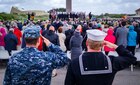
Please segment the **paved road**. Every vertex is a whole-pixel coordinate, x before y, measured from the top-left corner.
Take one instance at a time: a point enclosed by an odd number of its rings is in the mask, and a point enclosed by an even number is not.
[[[130,68],[128,68],[124,70],[117,73],[113,83],[113,85],[140,85],[140,67],[136,66],[134,69],[134,72],[132,72],[131,73]],[[51,85],[64,85],[64,81],[66,73],[66,68],[62,68],[58,70],[57,69],[58,75],[56,77],[52,78],[52,81]],[[0,85],[2,85],[2,83],[4,75],[5,69],[6,67],[5,66],[1,66],[1,63],[0,65]],[[136,55],[139,56],[140,56],[140,51],[137,51]]]
[[[126,69],[122,71],[118,72],[114,80],[113,85],[140,85],[140,67],[136,67],[134,70],[134,72],[132,72],[131,73],[130,68]],[[58,74],[56,77],[52,78],[52,82],[51,85],[64,85],[64,81],[66,72],[66,68],[62,68],[62,69],[57,70]],[[0,85],[2,85],[3,78],[5,69],[4,67],[0,67]]]

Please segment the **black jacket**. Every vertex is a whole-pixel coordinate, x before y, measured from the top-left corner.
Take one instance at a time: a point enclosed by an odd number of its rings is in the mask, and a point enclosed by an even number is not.
[[[68,51],[69,49],[70,51],[69,43],[70,45],[70,40],[74,33],[74,30],[70,29],[69,29],[65,31],[66,38],[65,41],[65,45]]]
[[[56,45],[60,46],[59,39],[58,35],[54,32],[49,30],[50,31],[46,31],[48,32],[43,36],[46,38],[52,43]],[[43,51],[47,51],[48,50],[47,46],[43,43]]]
[[[18,42],[17,37],[11,32],[9,32],[4,38],[5,46],[5,50],[9,50],[9,51],[13,50],[17,50],[17,46]]]
[[[69,66],[68,69],[65,81],[65,85],[112,85],[112,83],[116,73],[119,71],[124,69],[128,67],[132,64],[135,63],[136,59],[131,53],[122,46],[119,46],[116,50],[119,55],[118,57],[112,56],[106,56],[101,52],[92,52],[82,53],[84,54],[80,57],[72,61]],[[82,65],[81,63],[82,60]],[[110,64],[109,62],[110,60]]]

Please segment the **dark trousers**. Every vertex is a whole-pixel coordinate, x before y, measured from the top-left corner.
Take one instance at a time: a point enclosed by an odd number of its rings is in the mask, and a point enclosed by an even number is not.
[[[131,52],[132,52],[133,55],[135,55],[135,50],[136,46],[127,46],[127,49]]]
[[[137,43],[139,46],[140,49],[140,35],[138,33],[137,39]]]
[[[109,51],[105,51],[105,54],[108,55],[109,53]]]

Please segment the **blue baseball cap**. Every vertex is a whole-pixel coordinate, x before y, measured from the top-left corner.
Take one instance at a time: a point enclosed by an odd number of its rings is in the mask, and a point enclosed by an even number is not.
[[[40,27],[36,26],[29,26],[31,27],[27,27],[24,32],[24,36],[25,34],[24,38],[36,38],[40,37],[40,29],[41,31]]]

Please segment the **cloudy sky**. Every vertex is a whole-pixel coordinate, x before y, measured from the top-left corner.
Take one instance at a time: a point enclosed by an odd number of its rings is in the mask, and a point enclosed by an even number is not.
[[[135,13],[135,10],[139,8],[140,8],[140,0],[72,0],[72,7],[73,11],[79,12],[82,11],[87,13],[92,12],[94,14],[111,13]],[[10,10],[12,6],[15,6],[21,9],[24,8],[24,10],[43,10],[47,11],[52,8],[56,8],[65,7],[66,0],[0,0],[0,12],[10,12]]]

